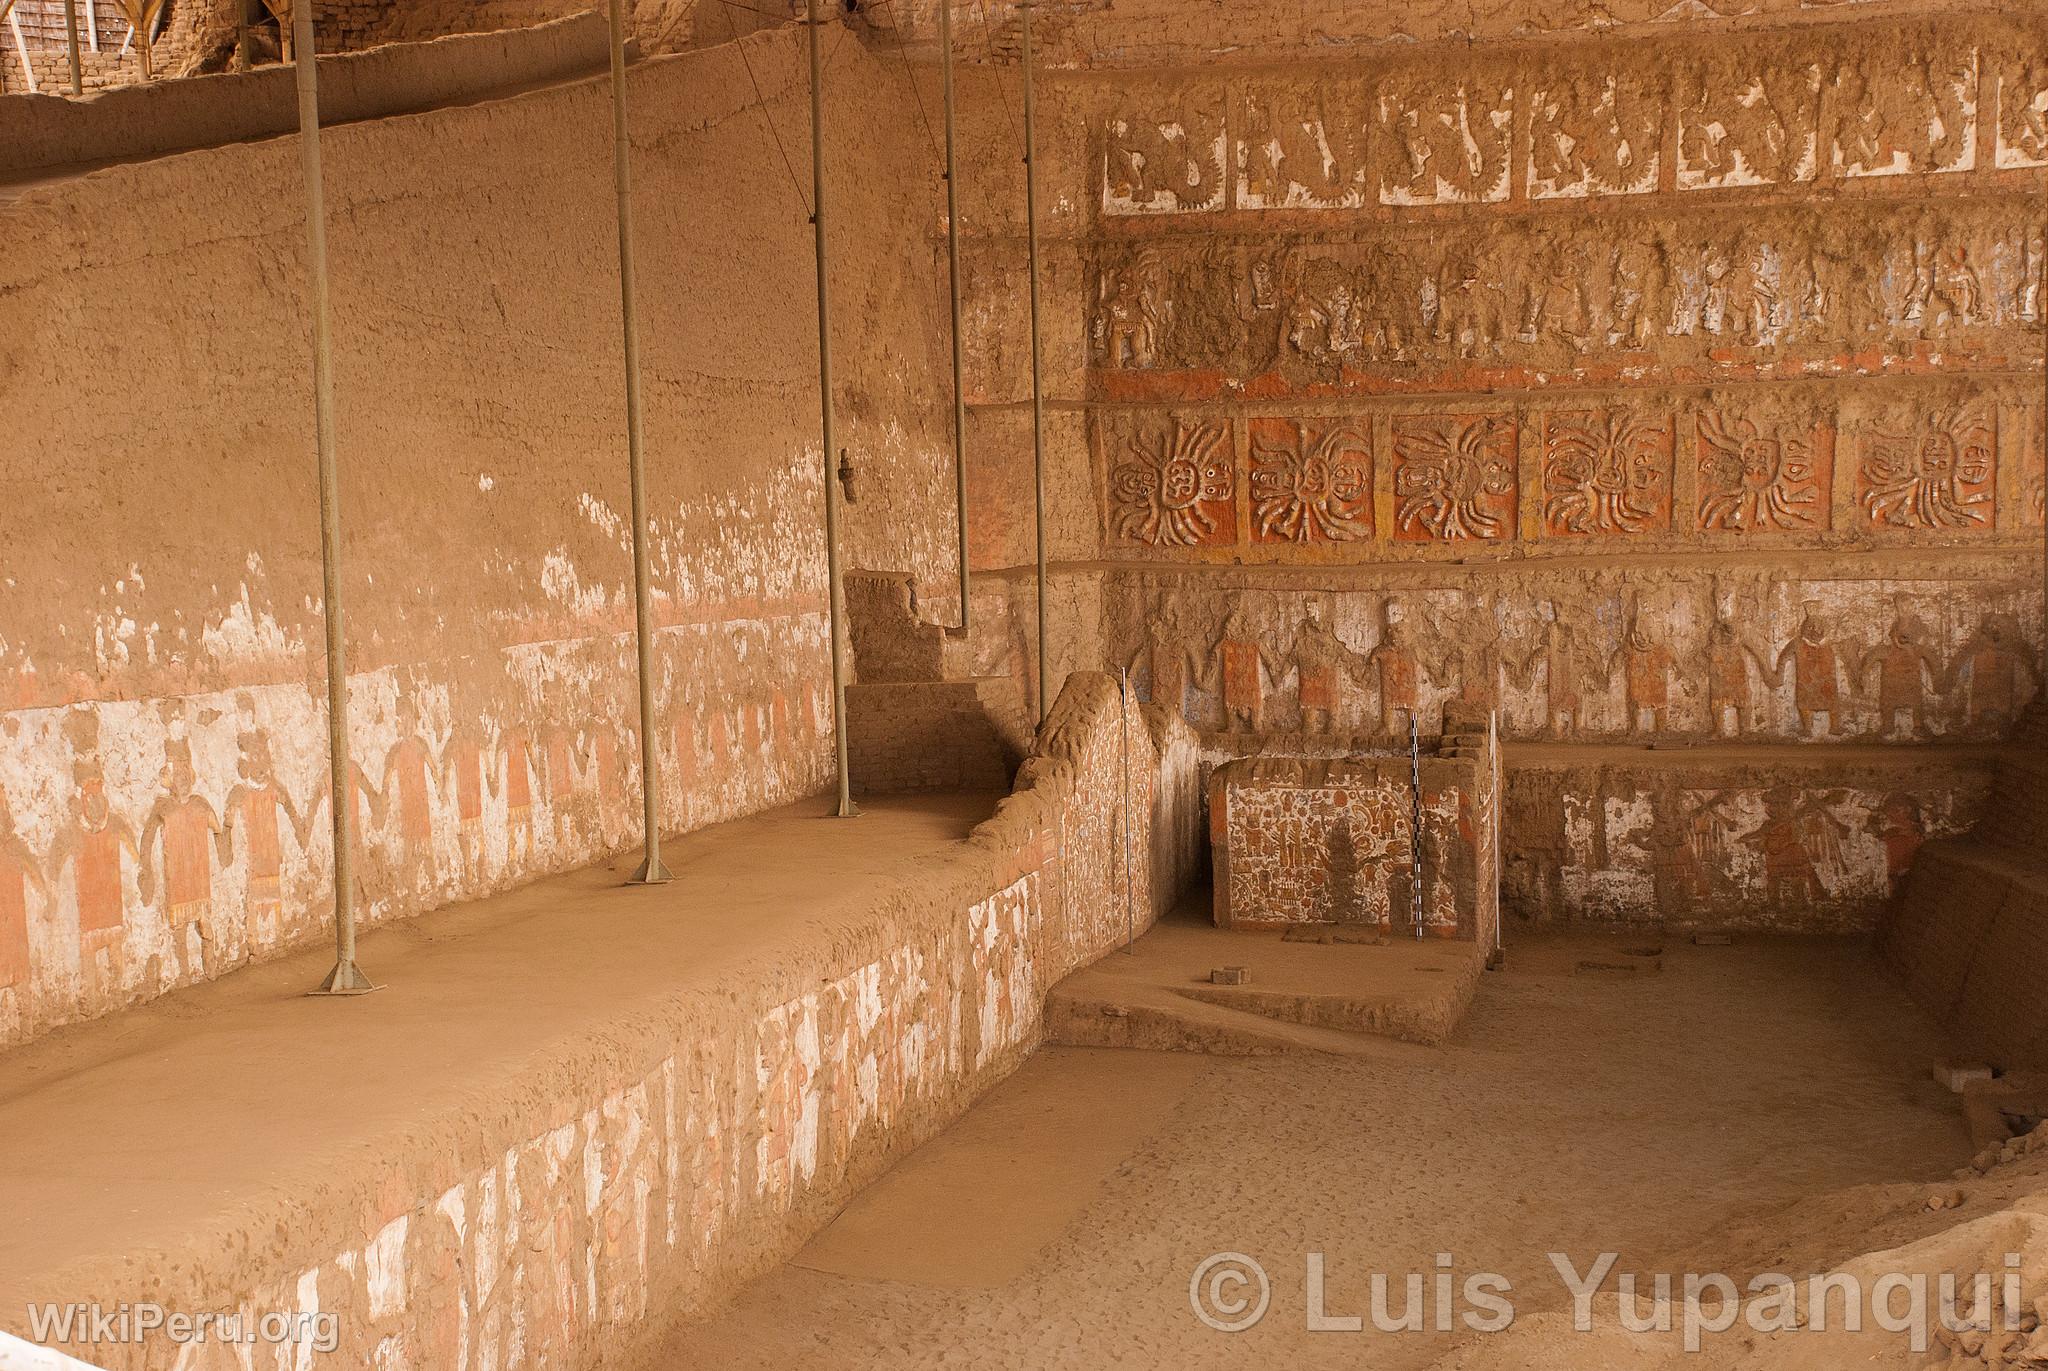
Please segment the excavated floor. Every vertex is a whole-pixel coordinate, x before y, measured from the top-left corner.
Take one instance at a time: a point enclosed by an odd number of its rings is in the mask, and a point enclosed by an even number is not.
[[[1669,941],[1653,959],[1641,934],[1510,936],[1506,970],[1482,976],[1472,1010],[1440,1049],[1384,1042],[1374,1056],[1304,1053],[1251,1058],[1049,1046],[959,1123],[874,1185],[796,1261],[754,1285],[719,1319],[680,1331],[649,1367],[759,1368],[1428,1366],[1452,1344],[1453,1333],[1308,1332],[1304,1289],[1308,1253],[1325,1253],[1330,1313],[1364,1314],[1371,1271],[1391,1272],[1398,1313],[1408,1271],[1434,1275],[1436,1253],[1450,1253],[1456,1272],[1508,1275],[1518,1313],[1569,1304],[1545,1253],[1561,1249],[1583,1268],[1601,1251],[1670,1271],[1701,1233],[1729,1219],[1849,1185],[1944,1178],[1971,1153],[1960,1109],[1928,1072],[1941,1040],[1861,943],[1821,939],[1743,939],[1723,948]],[[1190,1311],[1190,1280],[1200,1262],[1226,1250],[1257,1258],[1273,1281],[1270,1312],[1252,1331],[1228,1336],[1200,1324]]]

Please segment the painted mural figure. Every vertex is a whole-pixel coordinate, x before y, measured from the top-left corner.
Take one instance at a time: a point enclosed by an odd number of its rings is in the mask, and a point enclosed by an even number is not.
[[[1910,872],[1914,859],[1927,837],[1925,820],[1919,801],[1909,793],[1896,792],[1886,796],[1867,821],[1866,830],[1881,843],[1886,855],[1887,874],[1892,890],[1896,892]]]
[[[2010,723],[2028,703],[2041,680],[2019,633],[2004,616],[1990,615],[1959,651],[1947,677],[1950,688],[1959,682],[1963,687],[1964,722],[1996,728]]]
[[[1909,736],[1927,732],[1926,702],[1928,682],[1940,683],[1945,673],[1937,656],[1924,642],[1925,628],[1901,606],[1885,641],[1872,646],[1863,656],[1855,671],[1858,683],[1866,679],[1874,667],[1877,673],[1877,703],[1880,734],[1892,731],[1902,713],[1910,718]]]
[[[283,858],[279,817],[281,812],[303,851],[308,838],[293,800],[275,776],[268,737],[253,724],[253,705],[242,697],[243,726],[239,736],[238,780],[225,799],[223,817],[230,830],[239,820],[246,873],[246,935],[252,947],[269,948],[283,945],[291,931],[285,928],[282,877]]]
[[[17,1024],[27,1017],[32,964],[28,918],[28,892],[32,887],[40,898],[47,900],[48,892],[44,879],[32,854],[16,833],[13,816],[4,790],[0,790],[0,1007]]]
[[[1774,686],[1780,682],[1777,674],[1766,667],[1761,659],[1727,619],[1718,617],[1709,631],[1707,663],[1708,703],[1712,731],[1721,736],[1738,736],[1751,732],[1755,725],[1755,703],[1751,672],[1752,661],[1768,683]],[[1732,718],[1733,730],[1727,727]]]
[[[1641,845],[1649,854],[1653,888],[1659,912],[1664,917],[1683,915],[1704,906],[1714,894],[1709,864],[1718,857],[1718,844],[1724,825],[1713,801],[1689,811],[1678,792],[1663,790],[1652,793],[1650,822],[1630,835],[1631,840]]]
[[[1111,368],[1149,369],[1159,365],[1168,308],[1166,274],[1156,252],[1141,251],[1131,264],[1107,274],[1102,284],[1103,298],[1098,317],[1097,333],[1104,363]]]
[[[1792,899],[1824,900],[1829,893],[1820,873],[1821,860],[1838,852],[1840,839],[1849,832],[1822,799],[1805,800],[1791,787],[1778,787],[1766,792],[1762,799],[1766,815],[1759,825],[1741,838],[1762,856],[1767,897],[1774,901]]]
[[[1405,737],[1411,720],[1419,723],[1420,699],[1424,665],[1408,644],[1405,627],[1389,613],[1384,621],[1379,643],[1366,655],[1365,665],[1377,671],[1382,727],[1388,737]]]
[[[165,743],[164,779],[166,791],[145,821],[138,847],[138,887],[144,901],[154,900],[154,883],[148,857],[154,845],[160,856],[163,885],[162,907],[173,948],[187,978],[195,980],[214,974],[221,966],[213,885],[215,851],[223,868],[232,862],[232,835],[205,798],[195,793],[196,778],[188,740],[173,739]]]
[[[455,796],[459,846],[466,881],[475,881],[483,875],[485,854],[483,806],[487,785],[484,773],[482,749],[472,736],[457,733],[449,738],[442,757],[443,784],[452,786]]]
[[[1302,730],[1317,733],[1328,733],[1341,713],[1341,678],[1362,666],[1364,659],[1341,640],[1325,620],[1322,601],[1311,598],[1306,605],[1305,616],[1296,634],[1294,649]]]
[[[1161,596],[1155,612],[1146,619],[1143,642],[1128,664],[1132,671],[1145,677],[1151,702],[1177,716],[1184,716],[1187,690],[1192,670],[1193,655],[1186,641],[1178,609],[1171,599]]]
[[[1530,772],[1506,788],[1502,830],[1517,836],[1510,846],[1508,860],[1527,872],[1525,879],[1536,895],[1539,919],[1558,919],[1567,916],[1563,875],[1570,850],[1562,785],[1549,774]]]
[[[1819,716],[1826,715],[1830,734],[1842,733],[1839,678],[1840,664],[1836,649],[1828,640],[1825,626],[1818,617],[1819,602],[1807,602],[1798,635],[1780,652],[1775,665],[1776,680],[1782,681],[1788,668],[1791,674],[1795,706],[1802,734],[1811,734]]]
[[[1258,731],[1262,724],[1262,670],[1277,676],[1242,608],[1233,608],[1214,647],[1221,680],[1227,727],[1233,731]]]
[[[514,726],[500,735],[498,750],[503,759],[502,793],[496,788],[494,767],[492,774],[494,796],[501,793],[506,803],[507,859],[515,868],[531,857],[533,841],[533,811],[536,763],[526,730]]]
[[[384,760],[384,794],[399,821],[397,863],[408,872],[407,888],[416,892],[431,887],[438,862],[433,839],[433,807],[430,777],[435,768],[430,747],[419,735],[421,723],[416,706],[405,692],[400,693],[396,708],[396,720],[399,737]]]
[[[1583,701],[1580,681],[1585,654],[1576,629],[1564,619],[1555,601],[1545,601],[1541,608],[1544,624],[1539,644],[1523,659],[1517,678],[1524,686],[1533,685],[1538,663],[1545,667],[1546,725],[1553,736],[1562,738],[1574,735],[1583,723]]]
[[[76,825],[59,838],[49,859],[52,872],[70,860],[78,930],[83,1004],[93,1008],[111,1007],[126,982],[126,906],[122,853],[140,867],[140,849],[131,827],[111,810],[97,762],[83,756],[73,764]]]
[[[1652,732],[1663,732],[1667,726],[1670,703],[1670,679],[1678,664],[1667,646],[1653,638],[1643,623],[1639,608],[1632,618],[1624,643],[1609,666],[1610,677],[1616,664],[1622,668],[1631,732],[1641,732],[1646,715]]]

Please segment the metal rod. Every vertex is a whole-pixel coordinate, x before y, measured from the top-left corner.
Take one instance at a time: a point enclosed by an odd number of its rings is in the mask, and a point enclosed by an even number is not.
[[[1134,899],[1134,878],[1132,866],[1131,819],[1131,784],[1129,720],[1130,698],[1128,669],[1123,669],[1119,677],[1121,734],[1122,738],[1122,834],[1125,876],[1125,899],[1127,922],[1126,952],[1134,956],[1135,928]]]
[[[2043,351],[2043,406],[2042,411],[2043,441],[2042,454],[2044,472],[2048,472],[2048,193],[2044,193],[2043,253],[2039,266],[2042,278],[2036,306],[2042,333]],[[2037,698],[2048,707],[2048,508],[2044,508],[2043,549],[2044,561],[2042,639],[2042,685]]]
[[[1424,937],[1423,861],[1422,857],[1424,816],[1420,773],[1419,724],[1411,711],[1411,907],[1415,938],[1419,941]]]
[[[860,812],[851,797],[846,720],[846,662],[844,589],[838,533],[840,495],[836,459],[827,237],[826,184],[823,144],[823,70],[817,0],[807,0],[811,81],[813,152],[813,216],[817,281],[824,480],[835,742],[837,769],[837,817],[854,817]]]
[[[313,332],[315,419],[320,494],[323,610],[325,624],[337,962],[315,994],[356,995],[377,989],[356,965],[351,849],[354,792],[349,754],[347,685],[340,562],[341,544],[338,473],[335,453],[331,332],[315,45],[312,0],[294,0],[295,62],[307,212],[309,301]]]
[[[1032,0],[1021,0],[1019,7],[1022,23],[1022,64],[1029,276],[1035,510],[1039,721],[1042,725],[1050,710],[1052,677],[1048,646],[1048,591],[1041,315],[1041,299],[1035,146],[1035,84],[1033,72]]]
[[[67,34],[67,44],[71,92],[75,96],[81,96],[83,92],[77,0],[65,0],[65,14]]]
[[[954,408],[954,429],[960,611],[959,629],[967,630],[970,620],[969,518],[967,488],[966,430],[967,416],[964,394],[964,372],[959,217],[957,182],[955,67],[952,34],[952,0],[943,0],[939,7],[945,137],[948,244],[950,277],[951,355]]]
[[[97,24],[96,0],[86,0],[86,30],[89,50],[95,54],[100,51]]]
[[[660,854],[659,769],[654,678],[655,625],[653,621],[640,364],[637,325],[636,261],[634,246],[626,86],[625,29],[622,0],[610,0],[610,27],[615,179],[632,524],[645,859],[631,880],[643,884],[661,884],[673,879]]]

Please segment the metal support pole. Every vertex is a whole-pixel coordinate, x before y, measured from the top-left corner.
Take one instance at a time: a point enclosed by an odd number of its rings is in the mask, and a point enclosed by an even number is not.
[[[1130,703],[1129,672],[1120,670],[1119,687],[1122,757],[1122,828],[1127,926],[1126,954],[1135,955],[1134,877],[1132,864],[1131,775],[1129,717]]]
[[[966,403],[964,397],[964,372],[959,217],[957,182],[955,68],[952,34],[952,0],[943,0],[939,7],[945,141],[951,324],[951,357],[954,406],[954,429],[960,611],[959,630],[967,630],[970,620],[969,514],[968,510],[966,452]]]
[[[296,0],[293,9],[302,160],[306,194],[310,299],[314,352],[315,423],[320,489],[324,620],[325,624],[337,963],[314,994],[357,995],[377,989],[356,965],[351,850],[354,792],[349,755],[347,687],[340,566],[341,544],[338,474],[335,454],[331,334],[315,47],[312,0]]]
[[[830,624],[838,798],[836,814],[843,819],[860,814],[851,797],[846,722],[846,683],[845,603],[838,531],[840,494],[835,437],[830,305],[828,284],[826,186],[823,141],[823,70],[817,0],[808,0],[808,17],[813,146],[813,213],[818,299],[820,372]]]
[[[625,26],[621,0],[610,0],[610,23],[615,175],[632,523],[645,858],[632,880],[640,884],[661,884],[673,879],[660,856],[659,783],[654,682],[654,629],[652,601],[636,300],[636,265],[634,248],[625,70]]]
[[[1046,522],[1046,477],[1044,455],[1044,417],[1042,372],[1041,297],[1037,205],[1035,102],[1032,27],[1034,0],[1020,0],[1019,9],[1022,21],[1022,63],[1030,313],[1036,551],[1037,623],[1039,720],[1042,725],[1050,709],[1052,672],[1049,657]]]
[[[1414,937],[1419,941],[1424,938],[1423,851],[1423,836],[1424,816],[1420,771],[1419,724],[1411,712],[1411,903]]]
[[[71,92],[75,97],[83,94],[79,27],[77,9],[77,0],[65,0],[65,14],[67,33],[67,43]]]

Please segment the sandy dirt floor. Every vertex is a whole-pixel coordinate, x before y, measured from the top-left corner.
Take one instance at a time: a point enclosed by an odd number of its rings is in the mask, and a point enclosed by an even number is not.
[[[1518,1316],[1569,1305],[1547,1252],[1569,1253],[1581,1269],[1607,1249],[1646,1272],[1673,1260],[1766,1257],[1783,1248],[1816,1265],[1872,1249],[1860,1217],[1946,1178],[1971,1155],[1959,1107],[1929,1076],[1939,1039],[1860,943],[1750,938],[1728,948],[1669,943],[1658,975],[1579,971],[1647,940],[1571,934],[1521,938],[1449,1045],[1414,1062],[1316,1056],[1234,1059],[1049,1047],[952,1130],[900,1165],[794,1262],[752,1286],[720,1318],[679,1331],[654,1364],[663,1367],[1429,1366],[1466,1334],[1412,1333],[1307,1331],[1308,1254],[1324,1253],[1327,1315],[1369,1315],[1369,1274],[1392,1272],[1392,1311],[1405,1307],[1407,1272],[1434,1277],[1441,1252],[1458,1278],[1488,1271],[1507,1277]],[[1253,1256],[1271,1276],[1271,1308],[1252,1330],[1228,1335],[1201,1324],[1190,1310],[1190,1280],[1200,1262],[1224,1250]],[[1793,1202],[1880,1180],[1914,1186],[1827,1208],[1801,1246],[1763,1230]]]

